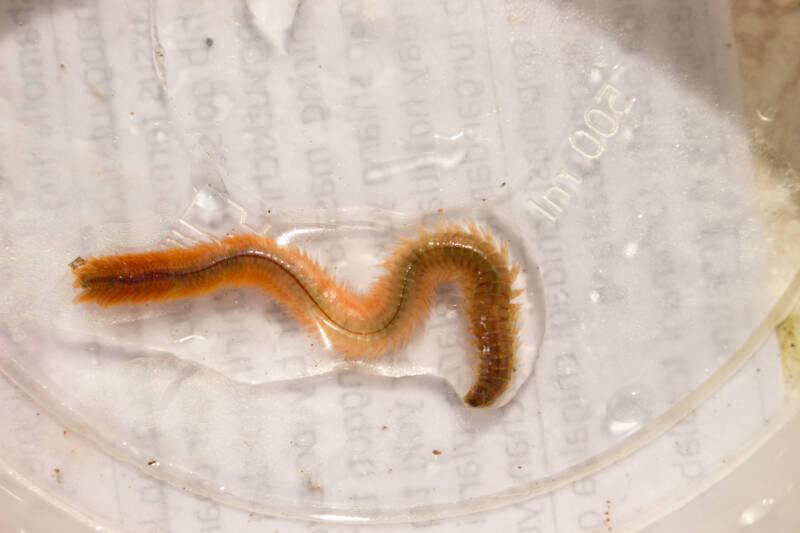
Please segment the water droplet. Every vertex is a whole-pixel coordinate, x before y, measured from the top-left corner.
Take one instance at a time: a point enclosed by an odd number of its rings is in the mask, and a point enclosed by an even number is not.
[[[624,251],[624,255],[629,258],[635,256],[638,251],[638,243],[633,241],[629,243],[625,247]]]
[[[746,508],[742,513],[739,520],[740,524],[746,526],[753,525],[767,514],[775,502],[774,498],[762,498],[761,500]]]
[[[777,108],[773,105],[769,104],[762,107],[759,107],[756,111],[757,116],[764,122],[770,122],[774,120],[777,114]]]
[[[464,131],[459,131],[452,135],[449,135],[435,132],[431,135],[434,139],[439,140],[456,141],[464,137],[465,133]]]
[[[176,343],[184,343],[193,340],[206,340],[205,336],[191,334],[175,340]]]
[[[606,417],[605,422],[606,428],[611,434],[619,436],[630,434],[638,430],[650,419],[653,402],[653,394],[648,387],[641,385],[629,385],[621,388],[611,395],[606,407]]]
[[[462,148],[458,148],[449,152],[428,152],[406,158],[394,159],[373,164],[370,168],[366,169],[364,173],[364,178],[371,183],[383,182],[395,175],[401,175],[425,167],[431,167],[443,169],[450,169],[455,167],[465,160],[467,153],[466,149]]]

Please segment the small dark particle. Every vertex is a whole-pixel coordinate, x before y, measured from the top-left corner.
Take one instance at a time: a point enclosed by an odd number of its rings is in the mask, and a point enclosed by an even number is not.
[[[205,41],[206,46],[208,47],[212,47],[214,43],[214,41],[212,38],[208,37],[207,37]]]
[[[66,436],[67,432],[67,431],[65,428],[62,432],[62,435],[65,436]]]
[[[148,466],[151,466],[157,463],[157,460],[153,459],[150,459],[147,463]]]
[[[380,428],[383,430],[387,430],[388,428],[388,426],[384,425]]]
[[[501,188],[506,187],[507,183],[506,182],[502,182],[501,184]]]
[[[484,197],[481,199],[483,202],[486,202],[487,199]]]
[[[441,450],[435,449],[431,452],[434,453],[432,454],[437,456],[442,454]]]
[[[79,267],[86,263],[86,260],[82,257],[79,256],[74,259],[69,265],[69,267],[73,270],[74,270]]]

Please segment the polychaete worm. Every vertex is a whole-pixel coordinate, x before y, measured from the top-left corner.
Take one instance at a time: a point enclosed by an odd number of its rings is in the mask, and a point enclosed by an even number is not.
[[[462,400],[470,407],[485,407],[492,405],[510,385],[516,361],[519,305],[512,302],[522,291],[512,287],[520,266],[509,261],[507,244],[499,245],[489,232],[473,223],[468,225],[443,225],[433,232],[422,229],[416,237],[403,239],[383,263],[384,271],[365,293],[357,293],[337,280],[299,248],[279,244],[271,237],[254,234],[238,234],[190,247],[80,258],[70,264],[75,277],[74,286],[83,290],[75,297],[75,302],[94,302],[102,306],[126,303],[154,302],[202,295],[223,287],[250,286],[260,288],[282,303],[296,319],[319,335],[328,346],[352,357],[378,356],[404,345],[429,314],[435,286],[441,282],[454,281],[460,286],[476,361],[473,384]]]

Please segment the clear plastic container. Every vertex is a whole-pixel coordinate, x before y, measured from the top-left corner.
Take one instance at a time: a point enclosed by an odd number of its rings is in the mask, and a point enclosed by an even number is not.
[[[780,94],[753,97],[748,28],[769,14],[739,5],[732,20],[726,2],[568,4],[450,0],[443,2],[244,3],[196,5],[166,3],[9,8],[0,26],[0,46],[10,83],[2,101],[1,210],[0,366],[9,438],[0,447],[11,527],[67,523],[123,531],[307,529],[308,519],[326,530],[349,530],[347,524],[428,524],[434,530],[468,529],[630,531],[651,524],[723,480],[765,442],[780,449],[797,415],[791,360],[780,358],[774,327],[792,310],[798,291],[796,164],[780,129],[798,118]],[[385,358],[355,364],[319,344],[260,291],[237,287],[192,300],[105,309],[75,304],[69,262],[77,256],[181,246],[235,232],[263,233],[303,248],[356,289],[367,288],[393,242],[423,226],[476,220],[510,243],[511,256],[523,265],[520,368],[509,394],[493,409],[468,409],[460,400],[473,375],[458,290],[439,290],[430,318],[409,346]],[[761,495],[736,512],[755,524],[781,495]],[[742,99],[737,57],[745,73]],[[785,21],[797,9],[783,6]]]

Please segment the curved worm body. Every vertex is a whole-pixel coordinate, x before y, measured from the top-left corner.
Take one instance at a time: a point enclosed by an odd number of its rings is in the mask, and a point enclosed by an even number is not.
[[[352,356],[376,356],[404,345],[417,326],[422,326],[429,312],[435,286],[442,281],[454,281],[460,286],[476,359],[475,380],[463,400],[471,407],[489,407],[509,386],[514,370],[517,336],[518,305],[511,302],[519,292],[511,288],[520,266],[509,264],[507,246],[498,247],[489,232],[479,230],[474,224],[467,228],[455,226],[442,228],[435,232],[421,231],[417,237],[403,240],[384,263],[385,271],[363,295],[344,286],[299,248],[278,245],[273,238],[252,234],[233,235],[218,241],[182,248],[75,259],[71,265],[76,278],[73,285],[83,290],[75,297],[75,302],[95,302],[101,306],[175,299],[205,294],[222,287],[247,285],[260,288],[284,304],[294,317],[319,335],[328,346]]]

